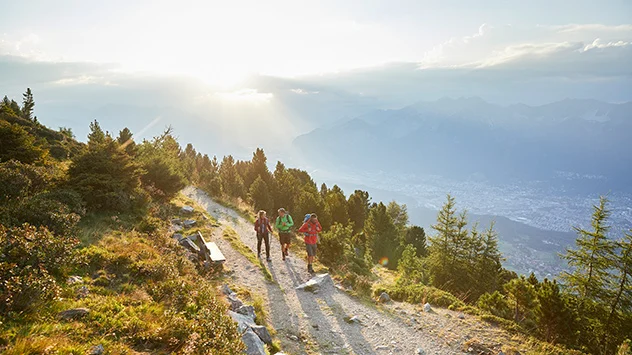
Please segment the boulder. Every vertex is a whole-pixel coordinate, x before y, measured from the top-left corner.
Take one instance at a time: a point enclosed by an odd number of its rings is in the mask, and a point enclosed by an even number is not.
[[[73,275],[74,276],[70,276],[67,280],[67,284],[69,284],[70,285],[83,283],[83,279],[81,276]]]
[[[181,212],[186,214],[190,213],[192,213],[194,212],[194,208],[190,206],[186,205],[181,208]]]
[[[242,340],[246,347],[245,354],[250,355],[266,355],[264,343],[250,328],[242,336]]]
[[[315,276],[305,283],[300,285],[295,288],[297,289],[312,292],[314,292],[322,288],[327,287],[333,286],[333,282],[329,274],[320,274]]]
[[[237,314],[238,313],[244,315],[250,318],[254,321],[256,320],[256,316],[255,309],[252,305],[243,305],[236,309]]]
[[[75,309],[71,309],[63,311],[58,313],[58,316],[60,319],[69,320],[79,319],[89,314],[90,313],[89,309],[85,308],[73,308]]]
[[[382,292],[379,297],[378,300],[380,303],[384,303],[389,302],[391,301],[390,297],[386,292]]]
[[[459,319],[465,319],[465,315],[462,313],[461,312],[458,316]]]
[[[227,296],[232,294],[233,292],[226,283],[221,286],[221,290],[223,294]]]
[[[189,228],[193,227],[196,223],[196,221],[191,219],[188,219],[183,221],[183,225],[185,228]]]
[[[431,312],[432,309],[430,304],[428,303],[427,302],[424,306],[424,312],[429,313],[427,312]]]
[[[92,355],[100,355],[104,354],[105,350],[102,344],[98,344],[100,345],[94,346],[92,347],[89,354]]]
[[[256,324],[253,319],[250,318],[241,314],[232,311],[228,311],[229,314],[235,323],[237,323],[239,332],[242,333],[250,329],[254,326],[256,326]]]
[[[231,293],[228,297],[228,301],[230,302],[231,306],[231,310],[235,311],[235,312],[241,307],[244,305],[242,301],[237,297],[237,294],[233,293]]]
[[[272,337],[268,330],[265,326],[257,325],[251,327],[252,331],[266,344],[272,344]]]

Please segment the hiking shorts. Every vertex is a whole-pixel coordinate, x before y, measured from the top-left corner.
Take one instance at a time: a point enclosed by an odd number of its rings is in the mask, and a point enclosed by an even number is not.
[[[317,246],[317,244],[306,244],[306,248],[308,256],[316,256]]]
[[[292,235],[290,232],[279,232],[279,239],[281,244],[290,244]]]

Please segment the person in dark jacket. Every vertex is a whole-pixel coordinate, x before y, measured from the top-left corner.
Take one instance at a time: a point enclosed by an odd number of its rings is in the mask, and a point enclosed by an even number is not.
[[[256,232],[257,238],[257,255],[260,259],[261,253],[261,246],[263,240],[265,242],[266,256],[268,262],[272,261],[270,253],[270,242],[269,235],[272,231],[269,220],[266,216],[266,212],[262,210],[259,212],[257,220],[255,221],[254,228]]]

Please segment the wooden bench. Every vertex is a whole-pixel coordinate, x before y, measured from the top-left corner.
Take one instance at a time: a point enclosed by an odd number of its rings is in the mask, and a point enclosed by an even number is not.
[[[208,261],[212,263],[222,263],[226,260],[225,257],[218,247],[214,242],[206,242],[202,234],[198,231],[194,239],[195,244],[199,247],[201,253],[205,261]]]

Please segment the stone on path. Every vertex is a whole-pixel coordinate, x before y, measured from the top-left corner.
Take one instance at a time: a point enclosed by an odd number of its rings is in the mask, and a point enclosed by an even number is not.
[[[182,207],[181,210],[182,213],[190,213],[194,212],[194,208],[190,206],[186,205]]]
[[[462,313],[461,312],[458,316],[459,319],[465,319],[465,315]]]
[[[379,297],[378,300],[380,303],[386,303],[391,301],[391,299],[387,292],[382,292]]]
[[[324,287],[333,286],[333,282],[329,274],[320,274],[315,276],[305,283],[300,285],[296,287],[296,289],[310,292],[314,292]]]
[[[90,310],[86,308],[73,308],[75,309],[71,309],[63,311],[58,313],[58,317],[65,320],[72,320],[81,318],[89,314]]]
[[[424,312],[428,313],[429,312],[432,310],[431,305],[428,303],[427,302],[424,306]]]
[[[243,315],[247,316],[255,321],[256,320],[256,316],[255,309],[252,305],[243,305],[237,309],[236,312]]]
[[[257,325],[251,327],[252,331],[266,344],[272,344],[272,339],[271,335],[268,330],[265,326]]]
[[[416,350],[416,354],[419,355],[425,355],[425,351],[421,348],[417,348]]]
[[[264,343],[250,328],[242,336],[242,342],[246,345],[246,349],[245,354],[250,355],[266,355]]]
[[[254,326],[256,326],[254,320],[248,317],[238,313],[232,311],[228,311],[229,314],[233,320],[233,321],[237,323],[239,332],[242,333],[250,329]]]

